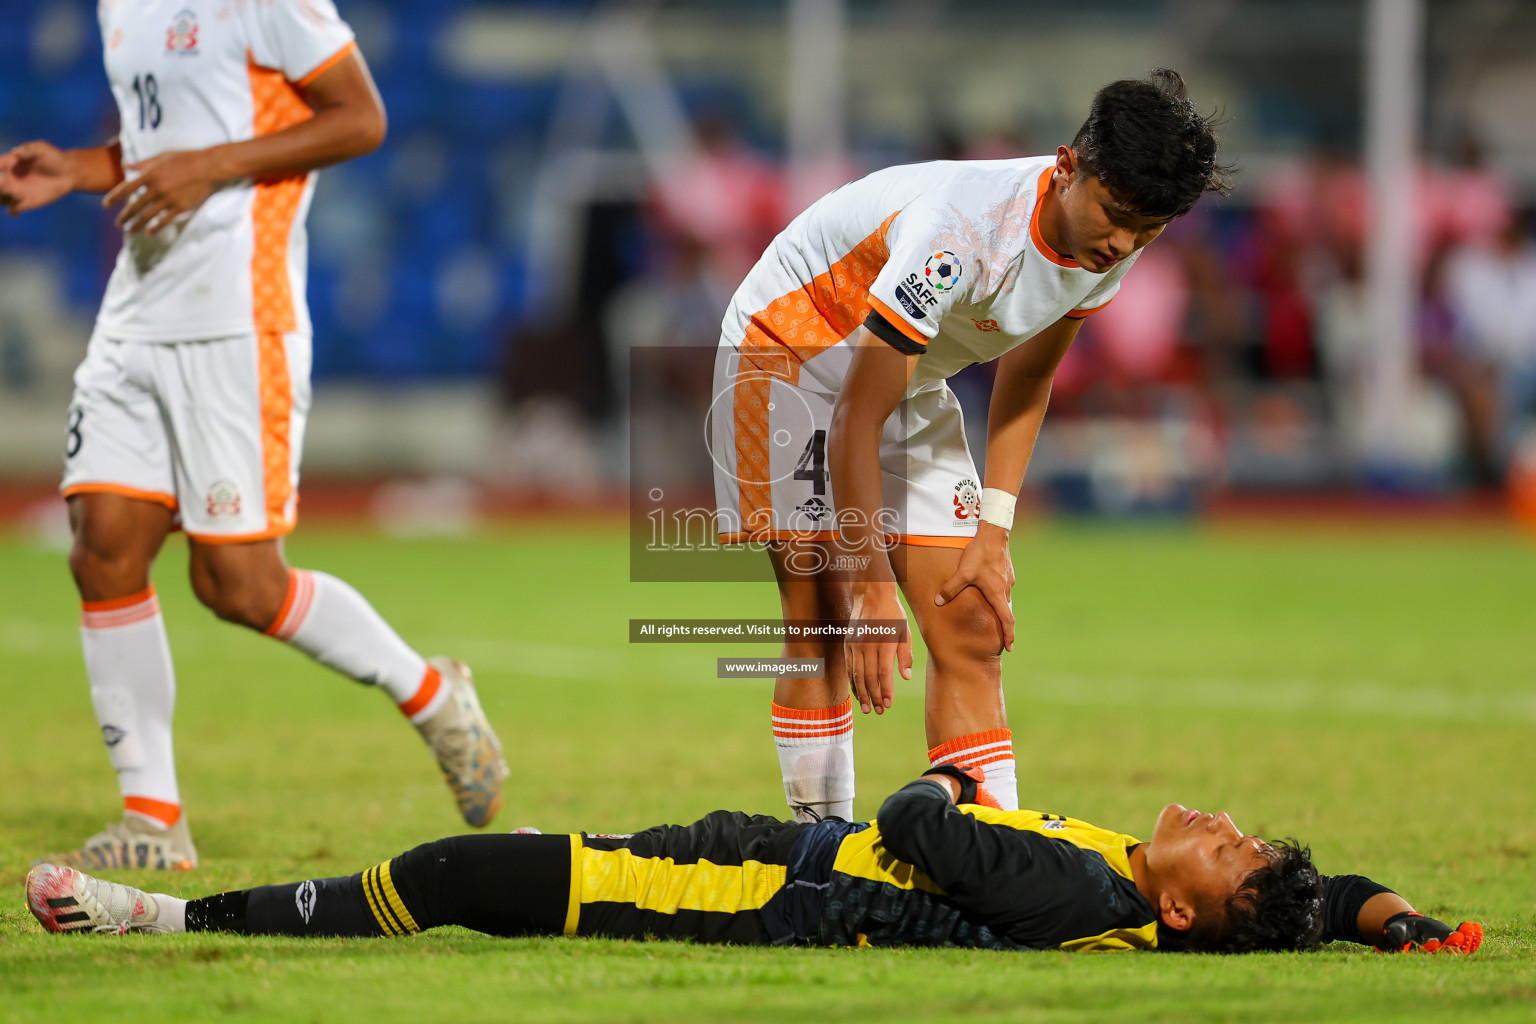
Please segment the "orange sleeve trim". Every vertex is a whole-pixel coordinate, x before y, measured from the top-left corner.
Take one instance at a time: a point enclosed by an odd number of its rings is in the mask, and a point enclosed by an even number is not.
[[[1098,306],[1086,309],[1074,309],[1065,314],[1066,318],[1073,319],[1083,319],[1105,308],[1114,301],[1114,297],[1111,298]]]
[[[352,53],[356,48],[356,43],[354,39],[348,43],[294,83],[299,87],[306,87]]]
[[[123,800],[124,809],[162,822],[167,827],[172,827],[181,817],[181,805],[145,797],[125,796]]]
[[[118,610],[131,607],[153,599],[156,593],[154,587],[152,584],[139,592],[120,598],[97,601],[82,601],[81,606],[83,611],[92,613]]]
[[[178,508],[177,498],[169,493],[143,490],[113,483],[94,482],[71,485],[61,490],[61,495],[66,499],[78,494],[95,493],[110,493],[136,500],[145,501],[161,505],[173,511]]]
[[[930,340],[922,334],[903,317],[895,313],[883,302],[871,294],[868,298],[871,308],[880,313],[883,318],[913,342],[926,347]]]
[[[442,684],[440,673],[435,668],[428,666],[417,691],[411,698],[399,705],[400,711],[408,717],[412,717],[428,705],[437,694]]]

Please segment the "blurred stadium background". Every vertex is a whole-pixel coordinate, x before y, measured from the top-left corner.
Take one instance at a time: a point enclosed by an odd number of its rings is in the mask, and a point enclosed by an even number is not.
[[[1029,490],[1052,506],[1108,514],[1185,513],[1262,498],[1446,508],[1502,517],[1510,499],[1536,506],[1536,266],[1531,209],[1536,187],[1536,5],[1508,0],[1092,0],[1067,5],[984,0],[677,0],[629,3],[339,0],[376,75],[392,124],[381,152],[324,173],[310,219],[317,400],[306,455],[307,512],[372,508],[405,524],[463,525],[488,508],[623,499],[627,351],[635,346],[713,346],[728,294],[774,232],[818,193],[884,164],[940,157],[989,157],[1043,153],[1070,139],[1096,86],[1167,64],[1181,70],[1199,104],[1225,111],[1224,153],[1241,166],[1239,191],[1179,222],[1145,257],[1111,310],[1092,320],[1062,369]],[[0,466],[9,512],[58,517],[51,501],[70,386],[119,238],[91,196],[0,223]],[[70,146],[97,143],[116,129],[92,6],[87,0],[0,0],[0,148],[37,136]],[[989,368],[975,367],[954,383],[970,408],[985,407]]]

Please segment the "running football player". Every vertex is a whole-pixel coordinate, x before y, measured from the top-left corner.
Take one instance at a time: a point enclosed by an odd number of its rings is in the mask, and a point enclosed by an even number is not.
[[[1005,949],[1250,951],[1304,950],[1335,937],[1396,949],[1474,951],[1483,933],[1473,922],[1455,929],[1416,914],[1397,894],[1348,879],[1320,879],[1304,846],[1243,835],[1226,814],[1204,814],[1175,803],[1161,809],[1147,842],[1061,815],[999,810],[977,783],[981,773],[942,765],[887,799],[874,823],[794,822],[719,810],[688,826],[661,825],[632,835],[481,835],[431,842],[358,874],[236,891],[193,900],[148,893],[53,864],[35,867],[27,879],[28,906],[47,931],[215,931],[254,934],[373,936],[404,935],[452,923],[494,935],[568,935],[674,939],[733,944],[926,945]]]
[[[92,702],[121,790],[125,816],[58,860],[86,867],[191,868],[198,862],[178,789],[171,730],[175,682],[165,627],[149,575],[167,532],[178,526],[188,535],[192,590],[220,618],[264,633],[391,697],[432,748],[467,823],[482,827],[498,810],[505,764],[465,666],[448,658],[425,659],[402,640],[362,595],[336,576],[287,566],[282,539],[295,525],[301,446],[310,399],[311,328],[305,301],[306,217],[317,169],[365,154],[382,144],[386,114],[352,33],[329,0],[279,0],[234,4],[204,0],[122,0],[98,5],[106,69],[120,115],[120,134],[105,146],[66,151],[36,140],[0,156],[0,201],[16,216],[77,191],[103,193],[125,235],[69,406],[63,487],[74,537],[69,563],[82,601],[82,642]]]
[[[1013,509],[1048,402],[1053,373],[1085,318],[1110,303],[1141,249],[1206,194],[1229,188],[1212,126],[1193,106],[1177,73],[1160,69],[1147,81],[1117,81],[1100,89],[1072,144],[1040,158],[922,163],[880,170],[829,194],[804,211],[779,235],[736,293],[722,324],[711,431],[721,542],[764,542],[776,575],[784,619],[906,622],[897,589],[905,595],[928,650],[925,717],[930,763],[983,767],[1001,804],[1016,808],[1015,758],[1004,705],[999,656],[1015,642],[1010,596],[1015,577],[1008,546]],[[910,679],[913,653],[904,635],[880,642],[802,641],[785,644],[785,657],[824,659],[824,676],[777,681],[770,713],[787,796],[797,817],[853,817],[852,700],[878,715],[892,705],[894,665]],[[989,412],[985,475],[978,476],[966,443],[960,407],[945,380],[968,365],[997,360]]]

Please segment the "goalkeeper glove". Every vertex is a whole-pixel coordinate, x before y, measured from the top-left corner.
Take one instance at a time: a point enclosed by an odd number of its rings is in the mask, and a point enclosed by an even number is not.
[[[960,790],[955,802],[959,804],[977,804],[1000,810],[1004,809],[993,795],[981,784],[985,782],[985,772],[979,767],[963,767],[947,764],[933,767],[922,773],[923,776],[942,775],[955,779],[959,784]]]
[[[1448,924],[1412,911],[1404,911],[1389,917],[1384,925],[1382,938],[1377,944],[1377,948],[1387,952],[1416,950],[1431,953],[1440,951],[1470,954],[1478,948],[1483,938],[1483,927],[1477,922],[1463,922],[1453,930]]]

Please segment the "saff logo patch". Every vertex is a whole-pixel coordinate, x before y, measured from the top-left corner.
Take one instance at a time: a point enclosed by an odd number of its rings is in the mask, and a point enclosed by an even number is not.
[[[1064,831],[1068,827],[1064,821],[1058,820],[1044,821],[1041,826],[1042,830],[1057,831]]]
[[[962,266],[957,256],[952,252],[946,250],[936,252],[928,258],[923,271],[925,281],[938,292],[948,291],[957,286],[962,276]]]

